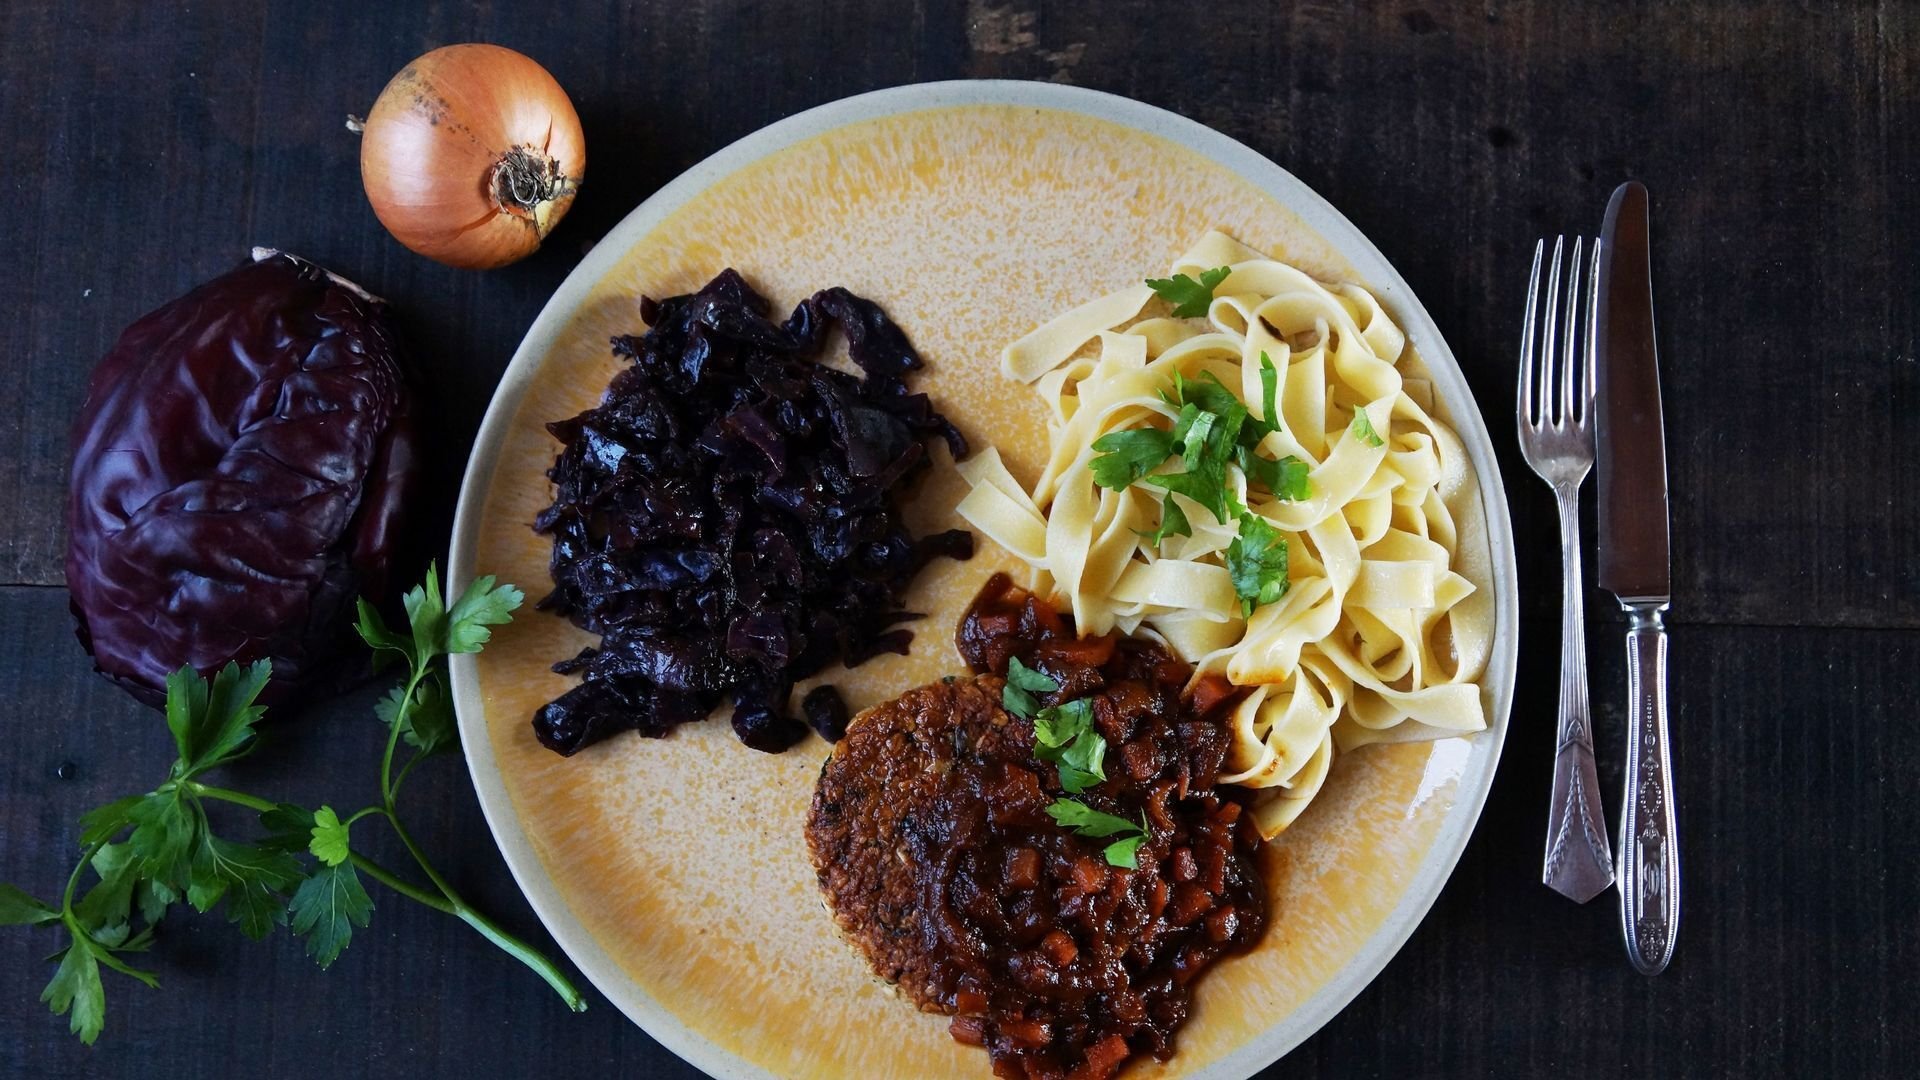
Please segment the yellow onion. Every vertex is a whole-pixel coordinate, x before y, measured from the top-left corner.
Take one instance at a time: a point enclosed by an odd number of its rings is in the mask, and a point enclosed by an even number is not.
[[[420,254],[457,267],[480,269],[505,265],[532,253],[568,210],[585,170],[585,146],[579,118],[566,93],[542,66],[516,51],[489,44],[458,44],[435,49],[407,65],[386,85],[364,123],[361,159],[363,183],[378,219],[399,241]]]

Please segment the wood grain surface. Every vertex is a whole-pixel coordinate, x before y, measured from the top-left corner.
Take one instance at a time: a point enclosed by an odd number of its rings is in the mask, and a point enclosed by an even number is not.
[[[170,741],[160,720],[93,676],[71,633],[62,576],[66,433],[90,368],[126,323],[267,243],[315,258],[397,303],[432,401],[434,525],[444,535],[470,436],[521,333],[582,252],[649,192],[728,141],[808,106],[874,88],[947,77],[1053,79],[1124,94],[1183,113],[1250,144],[1329,198],[1395,262],[1450,339],[1499,444],[1518,531],[1523,584],[1522,673],[1503,767],[1477,835],[1440,902],[1378,981],[1270,1076],[1880,1076],[1910,1068],[1920,1037],[1911,1004],[1920,958],[1920,827],[1910,686],[1920,657],[1920,331],[1919,8],[1901,3],[1213,3],[671,3],[348,5],[10,1],[0,13],[0,634],[0,672],[14,687],[0,726],[0,879],[52,894],[69,867],[80,812],[158,781]],[[1553,505],[1507,438],[1525,262],[1538,235],[1597,230],[1607,191],[1634,176],[1654,193],[1655,273],[1674,499],[1673,705],[1686,899],[1679,948],[1670,972],[1649,982],[1625,965],[1612,896],[1575,908],[1538,885],[1558,642]],[[697,1075],[601,1001],[581,1017],[458,923],[376,888],[374,923],[329,972],[315,970],[290,936],[250,945],[217,919],[169,919],[155,956],[161,991],[110,977],[108,1031],[89,1051],[37,1002],[49,937],[0,932],[0,1074],[47,1077],[236,1072],[260,1076]],[[385,236],[362,198],[348,113],[363,113],[390,74],[424,49],[466,39],[508,44],[542,61],[572,94],[588,130],[589,180],[571,216],[532,260],[483,275],[416,258]],[[277,725],[235,784],[335,804],[373,794],[380,741],[371,688]],[[421,840],[461,888],[515,931],[550,946],[497,856],[459,762],[428,767],[407,793]],[[1624,676],[1612,599],[1595,592],[1589,638],[1603,783],[1616,810]]]

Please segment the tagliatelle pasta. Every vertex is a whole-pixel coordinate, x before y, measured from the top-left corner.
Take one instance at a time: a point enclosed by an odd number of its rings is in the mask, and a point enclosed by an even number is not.
[[[1227,781],[1269,791],[1254,809],[1263,834],[1274,836],[1294,820],[1323,784],[1335,753],[1370,743],[1430,739],[1482,730],[1486,722],[1478,680],[1490,652],[1493,624],[1492,598],[1468,580],[1461,537],[1483,545],[1472,467],[1455,433],[1435,417],[1431,384],[1399,370],[1406,338],[1372,295],[1354,284],[1328,285],[1214,231],[1174,262],[1171,273],[1195,278],[1224,266],[1203,318],[1174,318],[1148,285],[1113,293],[1053,319],[1003,350],[1003,373],[1034,386],[1050,412],[1050,455],[1030,491],[991,449],[959,466],[972,489],[958,507],[960,515],[1032,568],[1032,587],[1072,614],[1083,635],[1119,630],[1162,640],[1203,675],[1218,674],[1249,690],[1234,707]],[[1095,482],[1096,441],[1117,431],[1179,431],[1182,387],[1215,379],[1259,422],[1245,450],[1267,464],[1294,458],[1307,483],[1283,497],[1248,478],[1244,457],[1219,474],[1231,508],[1224,522],[1194,498],[1146,481],[1108,487]],[[1285,540],[1285,591],[1268,603],[1254,603],[1228,570],[1242,507]],[[1191,534],[1154,537],[1170,509]],[[1180,472],[1178,443],[1150,475]],[[1275,416],[1267,416],[1263,368],[1270,365]]]

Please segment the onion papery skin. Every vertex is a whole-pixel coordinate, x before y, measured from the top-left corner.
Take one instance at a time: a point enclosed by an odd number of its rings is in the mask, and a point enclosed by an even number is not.
[[[579,118],[565,92],[541,65],[514,50],[487,44],[458,44],[435,49],[407,65],[387,84],[366,119],[361,152],[362,179],[377,218],[399,241],[417,253],[456,267],[483,269],[506,265],[531,253],[567,212],[585,172],[585,146]]]

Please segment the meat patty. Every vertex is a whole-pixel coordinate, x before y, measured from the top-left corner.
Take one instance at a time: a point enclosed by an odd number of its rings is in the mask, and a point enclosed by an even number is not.
[[[983,756],[1022,762],[1032,755],[1032,725],[1017,722],[1000,707],[1002,677],[985,675],[925,685],[856,716],[822,770],[805,832],[813,863],[837,924],[868,959],[874,971],[926,1011],[947,1012],[934,981],[935,957],[922,940],[920,886],[908,863],[907,834],[915,816],[929,808],[959,745]]]

